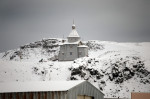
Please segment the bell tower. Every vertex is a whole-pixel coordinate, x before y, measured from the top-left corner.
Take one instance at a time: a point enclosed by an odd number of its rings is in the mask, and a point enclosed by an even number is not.
[[[76,30],[75,24],[74,23],[74,19],[73,21],[72,30],[68,37],[66,38],[68,38],[68,42],[75,42],[80,40],[80,37]]]

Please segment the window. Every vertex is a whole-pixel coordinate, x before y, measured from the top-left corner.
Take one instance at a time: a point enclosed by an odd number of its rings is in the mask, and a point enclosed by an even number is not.
[[[64,52],[62,52],[62,55],[64,55]]]
[[[74,47],[72,46],[74,45],[70,45],[70,48]]]
[[[70,56],[71,55],[74,53],[70,52]]]

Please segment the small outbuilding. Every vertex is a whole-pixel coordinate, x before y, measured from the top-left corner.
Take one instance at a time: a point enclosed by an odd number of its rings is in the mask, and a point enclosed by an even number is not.
[[[104,94],[94,86],[90,83],[87,81],[81,80],[83,81],[78,80],[80,81],[50,81],[44,82],[46,81],[36,82],[18,82],[4,83],[0,83],[0,99],[104,99]]]
[[[131,94],[131,99],[150,99],[150,92],[145,93],[147,92],[134,92],[132,93]]]

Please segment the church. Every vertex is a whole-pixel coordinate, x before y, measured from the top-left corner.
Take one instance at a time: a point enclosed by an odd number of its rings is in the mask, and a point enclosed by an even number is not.
[[[60,45],[60,49],[58,57],[59,62],[60,61],[71,61],[76,59],[77,58],[88,56],[88,46],[87,46],[84,44],[83,43],[80,39],[80,37],[76,30],[76,28],[74,23],[73,21],[72,30],[68,37],[67,36],[67,41],[61,44]]]

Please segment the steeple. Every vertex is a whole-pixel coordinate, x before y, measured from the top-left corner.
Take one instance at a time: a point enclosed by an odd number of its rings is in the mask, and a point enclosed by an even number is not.
[[[72,30],[75,29],[74,18],[73,21]]]
[[[73,25],[74,23],[74,18],[73,20]]]
[[[74,22],[74,19],[73,21],[72,30],[68,37],[80,37],[76,30]]]
[[[74,42],[80,40],[80,37],[76,30],[74,22],[74,19],[73,21],[72,30],[68,37],[68,41],[70,42]]]

